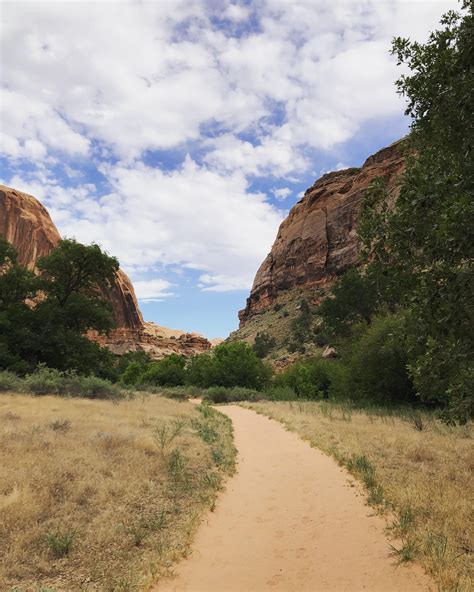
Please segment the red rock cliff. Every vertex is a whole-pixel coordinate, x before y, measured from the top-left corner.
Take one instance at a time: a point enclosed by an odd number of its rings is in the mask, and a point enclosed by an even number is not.
[[[288,216],[281,224],[275,241],[270,252],[258,270],[245,309],[239,312],[241,327],[254,314],[271,306],[279,293],[294,288],[310,288],[318,286],[330,286],[339,274],[358,264],[358,254],[359,248],[356,230],[364,193],[374,178],[381,176],[385,178],[390,192],[397,192],[397,181],[404,167],[403,141],[399,141],[369,157],[361,168],[353,168],[325,174],[306,191],[304,196],[291,210]]]
[[[89,337],[110,348],[114,353],[122,354],[128,351],[140,349],[147,351],[153,358],[159,358],[170,353],[180,353],[186,355],[192,355],[210,349],[212,344],[204,338],[193,334],[184,334],[171,338],[163,338],[153,334],[153,324],[144,323],[131,280],[123,271],[118,270],[115,284],[103,294],[112,303],[117,328],[111,331],[108,336],[100,336],[91,331]],[[45,207],[35,197],[0,184],[0,235],[6,238],[16,249],[21,264],[33,269],[38,258],[47,255],[57,244],[61,238]]]
[[[39,257],[46,255],[56,246],[61,237],[44,206],[35,197],[0,184],[0,235],[4,236],[17,250],[20,263],[32,269]],[[119,269],[115,283],[104,295],[112,304],[117,326],[130,329],[142,329],[143,321],[131,281],[123,271]]]

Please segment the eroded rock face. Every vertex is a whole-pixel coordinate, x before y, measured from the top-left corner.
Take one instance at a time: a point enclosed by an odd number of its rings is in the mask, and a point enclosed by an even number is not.
[[[0,235],[4,236],[17,250],[19,263],[33,270],[37,259],[48,254],[57,245],[61,238],[46,209],[37,199],[30,195],[5,186],[0,185]],[[131,281],[123,271],[119,270],[117,274],[115,284],[108,290],[104,292],[104,297],[111,302],[117,326],[132,329],[142,329],[143,321]]]
[[[154,358],[160,358],[171,353],[180,353],[186,355],[193,355],[211,348],[211,344],[202,336],[175,331],[160,327],[155,331],[153,323],[144,323],[131,281],[125,273],[119,269],[114,285],[104,292],[104,297],[111,302],[117,327],[106,337],[91,331],[88,336],[102,345],[107,345],[116,355],[139,349],[146,351]],[[6,238],[17,250],[19,263],[33,269],[39,257],[47,255],[58,243],[61,238],[45,207],[35,197],[0,184],[0,235]]]
[[[0,184],[0,235],[7,239],[17,250],[19,263],[33,269],[38,258],[47,255],[57,244],[61,238],[47,211],[38,200],[29,195]]]
[[[397,183],[404,166],[404,152],[402,140],[370,156],[361,168],[353,168],[329,173],[320,178],[306,192],[304,196],[291,210],[288,216],[281,224],[275,241],[270,252],[258,270],[245,309],[239,312],[241,328],[252,315],[270,307],[278,295],[285,291],[297,288],[330,287],[341,273],[359,264],[358,256],[359,248],[356,230],[364,193],[375,178],[381,176],[385,178],[390,193],[396,195]]]

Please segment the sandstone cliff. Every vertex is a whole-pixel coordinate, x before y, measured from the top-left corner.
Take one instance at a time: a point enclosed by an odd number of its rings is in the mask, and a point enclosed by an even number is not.
[[[156,359],[170,353],[179,353],[190,355],[210,349],[211,345],[206,339],[200,336],[162,328],[151,323],[144,323],[131,281],[123,271],[119,269],[114,285],[102,295],[111,302],[117,327],[106,336],[101,336],[91,332],[89,337],[108,347],[116,354],[121,354],[142,348]],[[35,197],[0,184],[0,235],[4,237],[14,246],[18,253],[19,263],[33,269],[38,258],[48,254],[57,244],[61,237],[44,206]]]
[[[397,189],[397,181],[403,169],[404,163],[403,141],[399,141],[369,157],[361,168],[353,168],[325,174],[306,191],[304,196],[291,210],[287,218],[282,222],[271,250],[257,272],[246,306],[239,314],[241,328],[257,313],[268,310],[281,294],[290,291],[330,287],[341,273],[358,264],[358,252],[359,248],[356,230],[364,193],[373,179],[380,176],[384,177],[390,192],[395,193]]]

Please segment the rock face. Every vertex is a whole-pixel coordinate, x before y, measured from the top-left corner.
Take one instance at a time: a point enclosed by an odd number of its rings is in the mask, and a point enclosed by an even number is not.
[[[121,354],[139,349],[147,351],[156,359],[172,353],[191,355],[210,349],[211,345],[206,339],[200,336],[167,329],[150,323],[144,323],[131,281],[125,273],[119,269],[114,285],[103,293],[104,297],[111,302],[117,327],[107,337],[90,332],[89,337],[103,345],[107,345],[114,353]],[[38,258],[47,255],[58,243],[61,237],[44,206],[35,197],[0,184],[0,235],[7,239],[17,250],[19,263],[33,269]]]
[[[38,258],[47,255],[57,244],[61,238],[47,211],[38,200],[29,195],[0,184],[0,235],[7,239],[17,250],[20,264],[33,269]]]
[[[306,191],[304,196],[291,210],[288,216],[281,224],[275,241],[270,252],[258,270],[245,309],[239,312],[240,326],[243,327],[250,317],[259,312],[268,309],[282,292],[297,288],[330,287],[339,275],[351,267],[358,265],[359,248],[356,230],[364,193],[375,178],[381,176],[385,178],[390,193],[395,194],[397,190],[397,181],[404,167],[404,141],[399,141],[369,157],[361,168],[353,168],[325,174]]]

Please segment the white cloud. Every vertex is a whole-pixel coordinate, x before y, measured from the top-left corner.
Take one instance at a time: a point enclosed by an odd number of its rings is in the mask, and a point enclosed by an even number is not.
[[[240,173],[225,175],[199,166],[188,156],[181,168],[168,173],[143,165],[104,165],[103,171],[111,182],[112,192],[97,198],[95,185],[83,185],[73,189],[67,189],[47,178],[29,181],[17,176],[9,180],[9,184],[39,197],[48,208],[61,233],[65,236],[73,236],[85,243],[96,242],[118,257],[122,266],[137,280],[143,270],[177,266],[201,271],[200,284],[208,290],[226,291],[234,289],[248,289],[251,285],[256,268],[268,252],[283,214],[268,202],[263,194],[250,192],[245,177]]]
[[[291,189],[287,187],[282,187],[284,188],[279,188],[272,191],[277,200],[284,200],[290,195],[291,195],[292,191]]]
[[[170,282],[162,279],[153,279],[151,280],[138,280],[134,282],[134,286],[137,298],[142,301],[150,302],[161,301],[166,298],[173,296],[173,292],[171,291],[172,285]]]
[[[0,150],[11,162],[10,183],[39,197],[48,206],[62,233],[86,242],[97,241],[114,254],[139,282],[141,298],[160,298],[172,292],[163,279],[141,280],[144,270],[176,269],[197,270],[201,289],[219,291],[249,287],[257,267],[268,251],[283,213],[269,203],[265,195],[251,190],[250,176],[284,178],[287,185],[314,166],[309,157],[313,149],[331,151],[354,136],[367,122],[382,121],[404,110],[392,84],[398,73],[389,54],[391,36],[403,34],[423,40],[447,8],[458,8],[457,1],[419,1],[389,0],[286,2],[263,0],[245,4],[178,0],[171,2],[12,2],[3,4],[1,37],[2,75]],[[178,148],[193,155],[169,171],[147,165],[150,151]],[[87,171],[95,167],[105,176],[110,188],[103,190],[88,180]],[[61,165],[72,182],[85,181],[71,190],[51,172]],[[273,190],[276,198],[283,199],[291,193],[288,186]],[[22,163],[39,165],[33,176],[22,172]],[[252,26],[244,30],[251,16]]]
[[[240,22],[246,20],[249,16],[249,9],[243,5],[235,4],[230,4],[223,13],[223,16],[228,19],[236,22]]]
[[[218,135],[232,135],[245,130],[253,132],[257,140],[248,157],[255,155],[258,162],[252,169],[245,160],[243,172],[286,175],[293,155],[296,171],[301,165],[300,149],[303,144],[327,150],[351,137],[367,119],[390,115],[402,109],[392,86],[396,72],[388,51],[391,37],[397,33],[422,37],[435,26],[442,12],[459,4],[454,0],[441,2],[371,1],[356,3],[343,0],[334,3],[318,0],[308,3],[266,1],[247,6],[229,2],[223,9],[206,2],[177,0],[172,3],[100,2],[16,2],[3,5],[2,50],[4,95],[2,99],[2,151],[9,156],[40,159],[53,149],[84,156],[90,151],[90,140],[98,141],[124,160],[139,158],[145,150],[168,149],[190,141],[207,140],[202,125],[217,125]],[[248,17],[253,8],[260,25],[256,32],[234,37],[232,30],[220,29],[210,17],[216,14],[241,23]],[[277,103],[282,111],[282,122],[269,127],[264,124]],[[216,141],[215,156],[209,156],[209,162],[228,167]],[[282,148],[280,127],[288,127]]]

